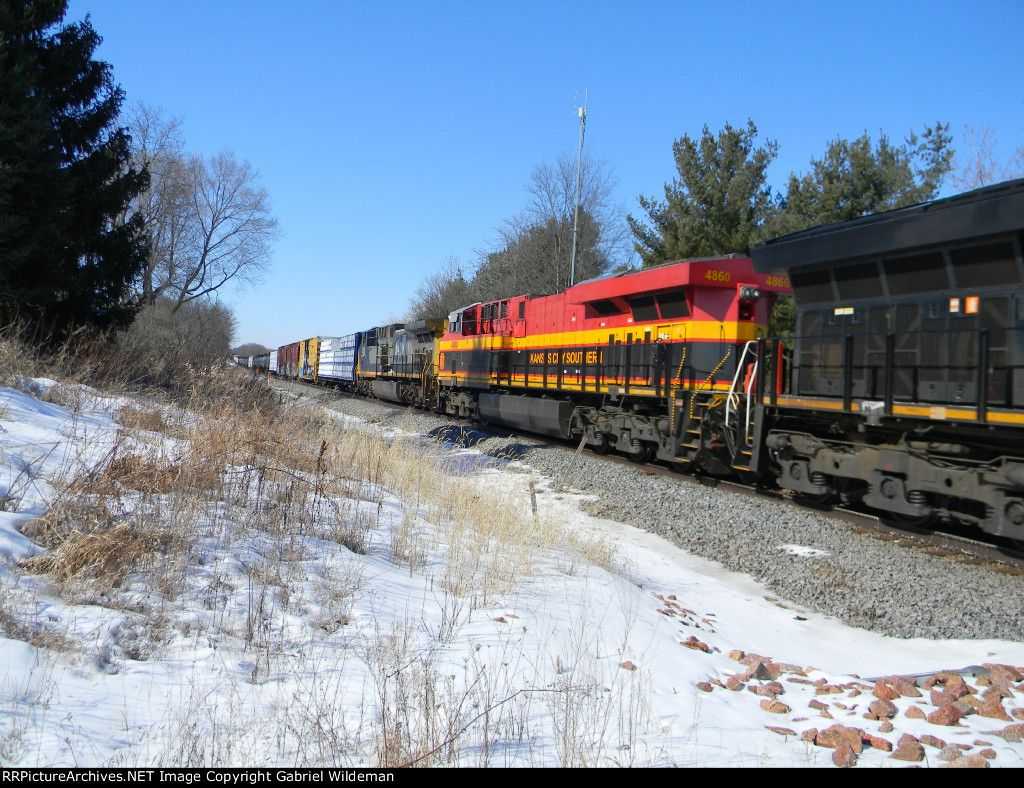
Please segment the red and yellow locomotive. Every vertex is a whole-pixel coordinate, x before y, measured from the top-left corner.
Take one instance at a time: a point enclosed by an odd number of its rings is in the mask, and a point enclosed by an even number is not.
[[[521,296],[467,307],[450,314],[447,332],[439,339],[435,364],[439,408],[449,413],[554,436],[581,439],[598,451],[616,449],[642,462],[655,458],[686,464],[696,463],[711,472],[745,468],[746,447],[737,446],[726,428],[731,413],[743,404],[743,389],[754,369],[753,343],[767,335],[768,318],[778,293],[790,293],[787,278],[755,272],[748,257],[733,256],[680,262],[584,282],[558,294],[542,297]]]

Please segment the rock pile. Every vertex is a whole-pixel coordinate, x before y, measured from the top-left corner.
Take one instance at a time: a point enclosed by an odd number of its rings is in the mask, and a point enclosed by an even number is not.
[[[855,766],[866,747],[885,752],[891,760],[916,763],[934,760],[948,767],[987,767],[998,755],[990,739],[974,738],[970,744],[945,740],[961,733],[972,735],[979,724],[966,728],[962,720],[971,716],[1003,721],[1024,720],[1024,667],[987,663],[964,672],[942,671],[921,679],[892,675],[869,682],[856,678],[842,682],[830,682],[826,677],[810,678],[817,670],[773,661],[767,657],[735,650],[728,655],[743,668],[724,680],[713,678],[697,685],[704,693],[717,688],[739,692],[745,689],[761,699],[759,706],[768,713],[790,716],[789,726],[812,719],[798,714],[802,703],[822,720],[859,715],[873,725],[863,726],[835,722],[824,727],[799,728],[767,723],[765,728],[781,736],[797,736],[812,746],[834,750],[832,760],[839,767]],[[982,731],[982,735],[1014,743],[1024,741],[1024,721]],[[935,726],[935,733],[920,733],[927,726]],[[917,733],[897,730],[897,726],[913,728]],[[943,729],[949,731],[945,738],[937,734]]]

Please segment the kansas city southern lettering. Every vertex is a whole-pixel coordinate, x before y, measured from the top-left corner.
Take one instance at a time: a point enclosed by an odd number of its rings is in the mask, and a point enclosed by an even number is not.
[[[581,364],[585,363],[589,365],[603,363],[603,351],[575,351],[535,352],[529,354],[529,364]]]

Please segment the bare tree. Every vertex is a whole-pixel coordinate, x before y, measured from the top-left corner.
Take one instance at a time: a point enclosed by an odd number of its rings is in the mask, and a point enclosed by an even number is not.
[[[480,251],[473,283],[475,301],[502,298],[525,293],[544,295],[558,292],[569,285],[573,243],[573,224],[575,209],[576,157],[565,152],[553,163],[545,161],[535,167],[527,184],[528,204],[522,212],[504,222],[498,229],[498,239],[488,248]],[[577,239],[576,282],[600,275],[613,268],[632,267],[636,260],[625,216],[625,206],[614,201],[615,178],[607,164],[584,155],[581,171],[579,235]]]
[[[482,254],[472,284],[475,300],[487,300],[505,298],[523,294],[546,295],[561,291],[569,285],[571,249],[574,234],[570,216],[558,219],[550,218],[543,222],[530,223],[508,222],[499,230],[501,241],[497,249]],[[581,210],[576,266],[576,282],[595,277],[607,271],[611,265],[599,246],[600,228],[587,212]]]
[[[227,356],[236,325],[233,313],[221,303],[209,300],[176,305],[172,300],[162,298],[143,308],[132,325],[117,337],[118,348],[126,363],[133,367],[132,378],[134,382],[163,386],[173,385],[187,379],[188,369],[199,370],[222,362]]]
[[[151,241],[151,253],[137,287],[138,293],[146,304],[154,304],[169,286],[177,266],[177,257],[186,245],[184,240],[188,227],[188,207],[192,170],[191,163],[184,149],[181,118],[167,118],[160,109],[136,101],[129,111],[129,126],[132,139],[132,164],[137,168],[145,166],[151,174],[150,188],[137,197],[133,208],[144,217],[146,231]]]
[[[457,257],[449,257],[438,272],[427,277],[418,288],[410,303],[408,316],[409,320],[429,319],[446,317],[453,311],[472,303],[471,284],[465,278],[461,264]]]
[[[258,282],[269,263],[272,240],[276,237],[277,221],[271,214],[268,191],[259,184],[259,174],[248,161],[238,162],[231,151],[225,150],[206,163],[194,162],[190,214],[194,225],[186,235],[190,242],[187,256],[176,269],[169,288],[176,294],[177,305],[212,294],[230,281]]]
[[[999,160],[996,151],[998,141],[992,128],[987,124],[978,129],[964,124],[961,134],[962,140],[967,150],[965,158],[957,161],[951,180],[953,187],[962,191],[981,187],[1015,178],[1024,177],[1024,145],[1018,146],[1007,163]]]
[[[594,245],[613,267],[631,266],[637,262],[631,233],[625,219],[627,212],[624,202],[615,202],[614,193],[618,183],[609,164],[584,154],[580,169],[580,210],[587,214],[596,227],[598,233]],[[524,215],[533,224],[546,224],[552,219],[558,222],[567,221],[570,233],[575,209],[575,192],[577,163],[575,155],[565,152],[553,163],[545,161],[536,166],[526,187],[530,199]]]
[[[230,282],[257,282],[269,263],[271,243],[276,236],[277,221],[271,214],[268,192],[259,184],[259,173],[246,161],[238,162],[232,152],[226,150],[209,160],[185,152],[180,119],[165,117],[162,111],[139,103],[131,111],[130,128],[133,139],[134,164],[147,166],[151,175],[150,189],[139,197],[136,206],[144,217],[152,243],[152,253],[138,286],[139,296],[152,305],[160,298],[168,298],[177,310],[185,303],[211,295]]]

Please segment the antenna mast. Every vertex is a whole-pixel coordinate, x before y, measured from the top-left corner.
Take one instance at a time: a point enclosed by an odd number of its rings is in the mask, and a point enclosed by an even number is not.
[[[580,129],[575,196],[575,206],[573,230],[573,240],[571,254],[571,264],[569,286],[575,285],[577,247],[578,243],[578,226],[580,202],[581,174],[582,153],[586,120],[587,98],[587,92],[585,89],[583,106],[576,108],[580,121]],[[574,93],[574,103],[578,97],[578,93]]]

